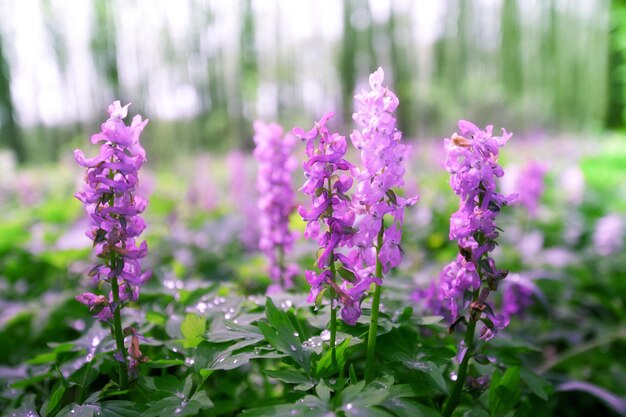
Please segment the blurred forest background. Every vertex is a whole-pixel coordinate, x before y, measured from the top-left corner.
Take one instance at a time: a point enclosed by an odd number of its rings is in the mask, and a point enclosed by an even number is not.
[[[286,128],[296,125],[308,126],[324,112],[335,109],[340,124],[350,126],[354,92],[366,86],[368,74],[382,65],[390,86],[400,95],[399,124],[407,137],[443,137],[453,130],[459,117],[506,127],[519,135],[542,136],[573,132],[582,135],[623,128],[626,120],[626,0],[478,0],[474,1],[348,0],[191,0],[169,1],[133,0],[0,0],[0,147],[12,150],[18,161],[33,164],[67,157],[106,117],[105,107],[114,99],[133,103],[131,114],[140,113],[151,120],[144,142],[153,162],[166,162],[172,154],[188,154],[200,150],[219,152],[234,148],[252,148],[251,125],[255,118],[281,122]]]

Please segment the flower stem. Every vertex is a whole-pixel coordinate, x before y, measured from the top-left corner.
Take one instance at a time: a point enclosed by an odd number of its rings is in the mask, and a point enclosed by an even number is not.
[[[336,340],[337,318],[336,298],[337,294],[334,288],[331,288],[331,306],[330,329],[330,338],[329,343],[332,350],[332,363],[337,365],[336,352]],[[335,282],[336,270],[334,262],[334,253],[331,253],[331,261],[330,266],[332,277],[333,284]]]
[[[371,316],[368,337],[365,372],[365,379],[366,383],[372,382],[373,376],[373,372],[376,343],[379,310],[381,290],[381,286],[375,283],[374,295],[372,301]],[[376,276],[382,279],[382,263],[380,262],[379,255],[383,242],[384,224],[381,222],[381,228],[377,236],[376,257]]]
[[[117,277],[113,277],[111,281],[113,300],[113,304],[115,307],[114,314],[114,334],[116,342],[117,352],[117,356],[119,356],[119,386],[121,390],[126,389],[128,384],[128,377],[126,367],[124,344],[124,339],[121,321],[119,294],[119,286],[117,281]]]
[[[467,327],[464,342],[467,349],[460,364],[456,381],[452,392],[447,403],[445,405],[442,415],[444,417],[450,417],[460,401],[460,398],[467,374],[468,364],[472,355],[474,336],[477,322],[471,319]]]
[[[282,245],[278,245],[278,249],[277,247],[278,253],[277,259],[279,270],[279,283],[282,289],[286,289],[286,283],[287,285],[285,270],[286,270],[285,265],[285,253],[284,246]]]

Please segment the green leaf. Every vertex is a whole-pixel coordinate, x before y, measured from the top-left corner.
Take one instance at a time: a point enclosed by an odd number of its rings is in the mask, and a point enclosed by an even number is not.
[[[315,391],[317,395],[323,402],[328,403],[330,400],[332,390],[323,380],[315,386]]]
[[[278,350],[288,355],[310,375],[311,371],[310,357],[311,352],[304,350],[301,343],[296,330],[291,322],[287,313],[277,308],[269,297],[266,299],[266,314],[269,324],[262,321],[257,324],[268,342]]]
[[[351,340],[348,337],[335,347],[335,355],[337,362],[335,365],[332,360],[333,352],[332,348],[328,349],[317,363],[316,367],[315,374],[318,379],[325,378],[337,373],[345,366],[346,360],[346,352]]]
[[[31,365],[39,365],[47,363],[53,362],[57,359],[57,354],[54,352],[47,352],[39,354],[32,359],[28,360],[29,361],[25,362]]]
[[[316,309],[322,308],[321,307],[323,303],[323,298],[325,294],[328,289],[328,287],[324,287],[323,289],[319,291],[318,295],[316,296],[315,303]]]
[[[380,405],[393,413],[398,417],[441,417],[441,414],[435,410],[416,402],[406,398],[398,398],[391,396]]]
[[[148,311],[147,313],[146,311],[146,321],[150,323],[154,324],[158,326],[163,326],[166,322],[166,316],[157,312],[152,311]]]
[[[519,401],[520,397],[519,389],[520,377],[520,367],[510,367],[502,376],[498,370],[492,376],[492,380],[489,392],[489,408],[492,416],[496,416],[503,415],[514,408]]]
[[[59,405],[60,402],[66,390],[66,388],[63,384],[59,384],[59,385],[52,393],[49,399],[48,403],[46,407],[46,415],[51,415]]]
[[[354,366],[353,362],[352,364],[351,362],[349,369],[349,375],[351,384],[355,384],[359,381],[358,380]]]
[[[311,382],[311,379],[306,375],[296,370],[292,369],[280,369],[278,370],[265,370],[264,373],[268,376],[279,380],[286,383],[293,384],[305,384]]]
[[[445,366],[439,366],[433,362],[429,361],[403,361],[404,365],[411,369],[418,371],[426,375],[431,385],[432,385],[444,393],[447,393],[447,387],[443,374]]]
[[[546,402],[551,391],[552,386],[549,381],[538,375],[527,368],[521,368],[521,378],[527,387],[537,396]]]
[[[185,365],[185,361],[184,360],[176,359],[160,359],[156,360],[152,360],[142,365],[151,368],[169,368],[169,367]]]
[[[364,381],[349,386],[339,393],[337,401],[342,405],[342,409],[349,415],[362,415],[356,413],[364,412],[363,410],[380,404],[388,398],[391,393],[390,389],[393,383],[393,379],[388,377],[382,379],[376,380],[366,386]],[[364,415],[388,415],[382,410],[376,410]]]
[[[351,271],[350,271],[342,266],[342,267],[337,268],[337,271],[341,277],[345,280],[349,282],[354,283],[357,281],[356,275]]]
[[[194,314],[187,314],[180,327],[181,333],[184,339],[183,342],[183,346],[187,348],[193,348],[199,345],[203,340],[203,336],[206,331],[206,321],[205,319]]]
[[[302,402],[294,404],[284,404],[262,407],[243,411],[239,416],[246,417],[292,417],[295,415],[299,417],[318,417],[323,416],[330,412],[328,405],[321,401],[319,398],[310,395],[304,397]],[[333,417],[336,414],[330,413]]]
[[[52,374],[48,372],[44,374],[38,375],[20,380],[15,382],[11,384],[11,388],[21,390],[19,389],[24,389],[32,385],[42,381],[51,376]]]
[[[95,416],[104,417],[140,417],[144,415],[138,407],[136,403],[129,401],[112,400],[114,401],[105,401],[80,405],[76,404],[70,404],[63,408],[56,417],[91,417]]]

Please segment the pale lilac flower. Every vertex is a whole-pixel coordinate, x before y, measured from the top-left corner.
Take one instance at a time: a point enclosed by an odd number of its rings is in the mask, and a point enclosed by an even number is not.
[[[362,168],[353,168],[356,186],[352,198],[352,208],[356,215],[355,232],[349,244],[358,250],[358,271],[362,278],[373,279],[377,261],[376,251],[379,233],[383,233],[382,244],[379,250],[378,259],[381,263],[384,274],[392,268],[398,266],[402,258],[400,247],[404,214],[404,209],[412,205],[417,201],[417,197],[406,199],[396,195],[393,189],[404,186],[404,177],[405,172],[404,161],[410,149],[401,142],[402,134],[397,128],[394,113],[399,103],[397,96],[383,84],[385,72],[380,68],[370,75],[369,82],[371,89],[355,96],[358,111],[352,117],[361,130],[354,130],[351,136],[352,143],[360,152]],[[389,216],[390,223],[386,228],[383,222],[385,215]],[[369,287],[362,286],[363,292],[367,291]]]
[[[586,184],[585,181],[584,174],[578,165],[574,165],[565,169],[562,173],[559,179],[559,187],[565,195],[566,201],[571,204],[576,205],[580,204],[583,200],[585,193]]]
[[[254,250],[258,249],[259,236],[260,232],[258,223],[256,220],[258,210],[255,200],[249,197],[256,192],[254,176],[248,168],[248,158],[239,150],[234,150],[227,155],[226,160],[227,170],[229,174],[228,182],[229,186],[228,195],[238,221],[241,226],[239,232],[239,239],[244,247],[249,250]]]
[[[128,105],[122,107],[118,100],[108,107],[110,118],[101,125],[101,132],[90,137],[93,144],[101,143],[99,156],[87,159],[81,150],[75,150],[74,155],[79,165],[86,168],[85,182],[86,187],[74,195],[84,204],[91,219],[92,226],[87,235],[93,242],[96,254],[102,261],[91,269],[89,275],[95,283],[116,280],[119,287],[119,299],[123,303],[137,300],[140,286],[144,285],[151,275],[151,271],[142,271],[140,260],[148,254],[146,242],[137,243],[137,239],[147,225],[140,215],[146,207],[147,201],[135,194],[139,182],[138,171],[146,160],[145,152],[140,143],[139,137],[147,122],[138,115],[134,117],[129,127],[123,121],[127,114]],[[88,306],[97,318],[107,321],[117,306],[113,305],[113,293],[107,297],[86,293],[75,298],[82,303]]]
[[[530,217],[532,218],[536,217],[539,205],[539,202],[544,190],[544,179],[548,169],[543,165],[534,161],[529,161],[518,174],[516,188],[518,195],[516,203],[522,205],[528,212]]]
[[[214,181],[213,164],[209,155],[200,155],[194,162],[194,168],[193,175],[187,193],[187,201],[192,205],[200,208],[205,211],[212,211],[218,206],[219,198],[217,188]]]
[[[618,252],[622,249],[624,242],[624,221],[622,217],[615,213],[611,213],[601,218],[597,221],[593,235],[593,244],[597,253],[604,257]]]
[[[257,182],[258,202],[258,219],[260,234],[259,247],[269,260],[269,274],[275,285],[269,288],[270,292],[277,290],[290,288],[293,284],[292,279],[298,272],[297,266],[285,264],[285,255],[292,249],[295,238],[295,233],[289,230],[289,218],[295,207],[295,193],[292,186],[292,174],[298,164],[292,154],[295,143],[294,137],[290,135],[283,135],[282,127],[274,123],[268,125],[258,119],[254,124],[255,134],[253,138],[256,145],[254,155],[259,164]]]

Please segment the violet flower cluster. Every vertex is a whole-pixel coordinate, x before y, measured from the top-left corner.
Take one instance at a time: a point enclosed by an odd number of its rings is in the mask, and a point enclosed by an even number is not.
[[[506,196],[496,192],[496,178],[504,176],[504,171],[498,163],[499,148],[507,142],[511,135],[504,130],[502,136],[494,136],[490,125],[483,131],[469,121],[460,120],[459,125],[460,133],[445,139],[446,160],[445,167],[451,175],[450,183],[453,190],[460,198],[460,209],[451,216],[449,238],[458,242],[459,252],[456,260],[445,266],[440,275],[438,283],[434,283],[428,290],[418,295],[427,298],[428,306],[437,313],[457,322],[460,309],[470,308],[470,319],[476,321],[484,314],[484,326],[481,330],[481,338],[488,340],[508,324],[508,320],[503,314],[495,314],[486,301],[490,292],[497,290],[499,284],[509,273],[505,270],[498,270],[493,259],[488,255],[495,247],[499,232],[495,221],[502,207],[512,203],[516,195]]]
[[[406,199],[396,195],[392,188],[403,186],[405,170],[403,161],[410,148],[401,143],[402,134],[396,127],[396,120],[393,114],[399,104],[399,100],[393,92],[383,85],[384,75],[383,68],[379,69],[370,75],[369,82],[371,90],[355,96],[359,110],[353,115],[353,119],[362,130],[354,130],[351,136],[352,143],[360,152],[362,167],[354,169],[356,186],[352,199],[353,207],[357,217],[356,223],[357,229],[351,243],[357,247],[362,264],[361,275],[366,276],[374,273],[377,259],[376,247],[379,233],[384,232],[378,255],[384,273],[399,265],[401,258],[400,242],[405,208],[415,204],[417,197]],[[388,214],[391,218],[391,223],[386,229],[382,219]]]
[[[298,164],[292,154],[295,143],[295,139],[290,135],[283,136],[283,129],[277,124],[273,123],[268,125],[258,119],[254,124],[255,134],[253,138],[256,145],[254,155],[259,164],[257,180],[258,202],[259,215],[258,220],[260,233],[259,247],[270,261],[269,274],[274,283],[268,290],[268,292],[289,288],[293,285],[293,278],[298,272],[297,265],[285,265],[285,254],[292,249],[295,238],[295,234],[289,230],[289,218],[295,207],[295,193],[292,186],[292,173]]]
[[[93,242],[96,255],[102,260],[88,272],[95,284],[104,281],[112,283],[112,288],[120,288],[116,298],[111,291],[108,297],[87,292],[76,297],[78,301],[88,306],[96,318],[105,321],[111,320],[115,309],[128,302],[137,300],[140,288],[151,276],[151,271],[142,271],[141,259],[145,257],[148,249],[145,241],[138,244],[137,239],[147,225],[140,215],[146,207],[148,202],[135,194],[138,183],[138,172],[146,160],[146,154],[140,143],[140,135],[149,120],[143,121],[139,114],[134,117],[130,126],[126,125],[123,120],[127,115],[128,105],[122,107],[119,101],[115,101],[108,108],[109,118],[101,126],[101,132],[92,136],[90,141],[94,144],[101,143],[99,156],[88,159],[81,150],[75,150],[74,155],[78,164],[86,169],[85,181],[86,185],[85,189],[75,194],[76,198],[83,202],[91,219],[92,227],[86,234]],[[113,302],[117,298],[120,304]]]
[[[305,239],[317,239],[320,248],[315,265],[323,271],[319,273],[309,270],[305,271],[307,282],[312,286],[308,300],[313,303],[329,286],[335,291],[341,305],[341,316],[346,323],[354,325],[360,315],[360,300],[353,295],[362,293],[370,285],[367,281],[361,286],[355,271],[356,259],[335,251],[346,246],[355,233],[353,227],[355,216],[351,206],[350,198],[345,194],[352,186],[353,179],[349,172],[354,168],[345,158],[347,147],[346,138],[336,133],[331,133],[325,125],[334,114],[329,112],[307,132],[300,128],[294,128],[293,133],[306,143],[306,154],[308,158],[304,164],[304,170],[307,180],[300,190],[311,197],[312,205],[310,211],[300,205],[298,212],[307,223],[305,231]],[[336,260],[341,262],[341,273],[337,273]],[[343,280],[339,285],[336,281],[338,274]]]

